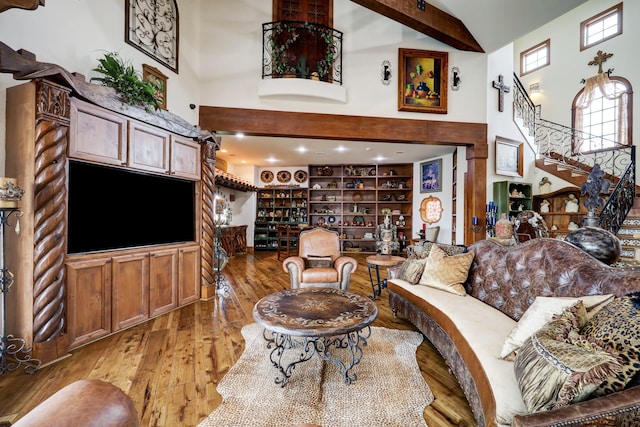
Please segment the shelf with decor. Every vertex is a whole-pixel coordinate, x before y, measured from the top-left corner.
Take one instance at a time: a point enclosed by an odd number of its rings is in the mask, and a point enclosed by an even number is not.
[[[493,183],[493,196],[495,205],[498,207],[498,219],[501,213],[506,213],[507,217],[516,217],[519,212],[532,209],[532,187],[531,183],[511,181],[502,181]]]
[[[584,206],[580,190],[578,187],[566,187],[556,191],[548,193],[533,196],[533,209],[543,217],[547,225],[549,236],[552,237],[562,239],[575,228],[581,227],[584,218],[587,214],[587,210]]]
[[[309,224],[315,226],[326,226],[337,231],[340,235],[341,248],[342,252],[361,252],[374,253],[376,240],[375,235],[377,226],[383,222],[386,214],[390,215],[397,228],[401,243],[409,241],[411,234],[412,178],[413,164],[377,165],[368,164],[364,165],[310,165],[309,180]]]
[[[282,225],[297,226],[301,224],[306,224],[308,220],[308,212],[307,189],[298,187],[291,188],[277,187],[271,188],[262,188],[258,190],[257,195],[256,214],[254,234],[254,250],[277,250],[277,226]]]

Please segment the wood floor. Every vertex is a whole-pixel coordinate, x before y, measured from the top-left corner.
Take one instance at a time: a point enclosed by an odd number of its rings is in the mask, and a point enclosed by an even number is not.
[[[284,273],[274,251],[235,255],[224,271],[232,286],[232,294],[223,300],[200,301],[83,347],[72,352],[72,356],[39,370],[33,374],[25,374],[22,369],[0,376],[0,421],[16,421],[38,403],[65,385],[80,379],[101,379],[119,386],[133,399],[143,426],[195,426],[220,404],[221,398],[216,391],[217,384],[243,352],[244,344],[240,331],[243,326],[253,322],[252,309],[256,301],[268,294],[288,288],[288,275]],[[436,399],[423,413],[429,427],[448,426],[475,426],[473,416],[458,384],[433,346],[426,340],[418,347],[417,358],[423,375]],[[415,329],[410,323],[392,316],[385,289],[382,296],[376,299],[380,313],[373,326],[402,329]],[[372,295],[364,254],[355,254],[360,266],[351,281],[351,291],[364,295]],[[372,401],[361,404],[383,404],[385,396],[371,396]],[[393,367],[389,367],[388,375],[393,373]]]

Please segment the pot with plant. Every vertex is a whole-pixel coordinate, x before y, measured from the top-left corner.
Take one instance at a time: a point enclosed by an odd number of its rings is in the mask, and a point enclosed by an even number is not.
[[[106,86],[113,88],[118,92],[125,103],[135,106],[141,106],[150,111],[159,109],[162,101],[156,97],[157,87],[140,79],[139,73],[135,71],[132,65],[121,58],[117,52],[109,52],[104,54],[103,58],[98,60],[99,66],[92,70],[103,75],[105,77],[92,77],[90,81],[97,81]]]

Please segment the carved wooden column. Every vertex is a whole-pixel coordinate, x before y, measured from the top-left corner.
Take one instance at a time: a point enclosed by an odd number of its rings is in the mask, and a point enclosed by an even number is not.
[[[202,165],[201,169],[202,197],[201,258],[201,299],[208,299],[214,296],[216,288],[214,268],[215,228],[213,219],[215,191],[215,171],[216,152],[220,147],[220,141],[213,137],[204,141],[204,150],[202,150]]]
[[[26,191],[23,203],[22,233],[11,238],[10,246],[15,253],[9,254],[19,266],[16,273],[16,302],[9,312],[11,320],[7,322],[12,329],[22,332],[28,343],[32,341],[34,356],[46,363],[67,355],[66,330],[66,311],[65,270],[64,263],[66,248],[66,201],[67,195],[65,166],[70,118],[70,89],[46,80],[35,80],[30,83],[9,89],[7,98],[13,107],[7,121],[7,157],[18,161],[7,162],[5,174],[17,177],[19,183],[23,184]]]

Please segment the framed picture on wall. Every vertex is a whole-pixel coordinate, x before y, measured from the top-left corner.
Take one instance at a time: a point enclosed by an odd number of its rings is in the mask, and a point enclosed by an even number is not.
[[[442,52],[400,48],[399,53],[399,62],[400,74],[398,92],[398,111],[405,111],[446,114],[447,108],[448,52]]]
[[[421,179],[421,187],[420,192],[423,193],[437,192],[442,190],[442,158],[421,163],[420,167]]]
[[[166,76],[156,68],[146,64],[143,64],[143,81],[147,82],[156,88],[155,96],[160,100],[160,108],[167,110],[167,83],[168,77]]]
[[[495,173],[501,175],[519,177],[523,177],[523,143],[521,142],[498,136],[496,136],[495,145]]]

